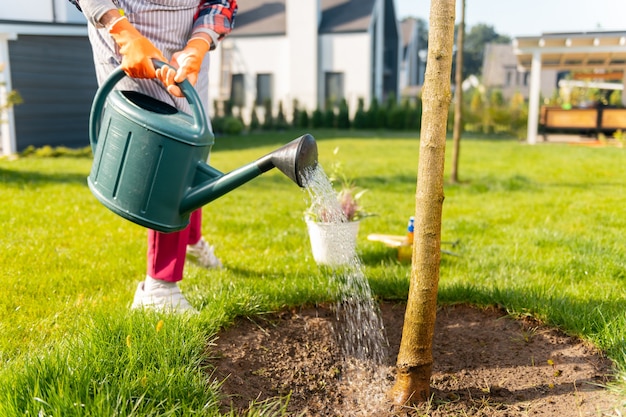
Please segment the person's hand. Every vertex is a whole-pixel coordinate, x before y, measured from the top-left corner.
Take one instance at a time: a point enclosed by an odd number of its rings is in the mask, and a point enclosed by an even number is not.
[[[154,46],[152,42],[143,36],[125,17],[121,17],[114,22],[109,28],[109,32],[120,48],[120,52],[122,55],[122,68],[127,75],[134,78],[155,78],[156,74],[154,65],[152,61],[153,58],[166,62],[166,59],[160,50]]]
[[[170,65],[174,67],[166,66],[156,70],[156,76],[166,85],[169,92],[173,95],[179,97],[185,97],[177,84],[186,79],[193,85],[196,84],[204,56],[210,49],[210,41],[204,38],[198,37],[190,39],[184,49],[173,54]]]

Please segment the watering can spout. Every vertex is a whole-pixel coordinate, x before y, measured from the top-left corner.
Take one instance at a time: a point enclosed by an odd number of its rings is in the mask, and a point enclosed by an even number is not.
[[[300,187],[306,187],[307,174],[316,167],[318,154],[316,142],[311,135],[306,134],[298,138],[258,160],[257,164],[263,173],[275,167],[278,169]]]
[[[258,176],[272,169],[277,168],[300,187],[306,187],[307,176],[317,165],[317,144],[311,135],[305,134],[280,148],[260,158],[256,161],[225,174],[218,171],[203,162],[199,163],[197,169],[205,179],[199,184],[191,188],[181,203],[180,212],[184,214],[194,210],[243,185]]]

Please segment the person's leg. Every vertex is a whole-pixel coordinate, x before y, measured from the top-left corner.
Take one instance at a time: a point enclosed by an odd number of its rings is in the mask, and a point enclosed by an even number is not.
[[[151,278],[171,282],[177,282],[182,280],[183,275],[186,247],[189,237],[191,227],[187,226],[186,228],[180,231],[171,233],[163,233],[152,230],[148,230],[148,244],[147,273]]]
[[[177,283],[182,280],[185,260],[185,253],[190,231],[189,226],[181,231],[170,233],[163,233],[152,230],[148,230],[148,240],[147,273],[146,279],[139,284],[134,299],[132,308],[154,308],[181,312],[190,311],[195,311],[181,293]]]
[[[202,221],[202,209],[200,208],[191,213],[190,217],[189,228],[189,232],[187,242],[188,245],[194,245],[198,243],[202,238],[202,233],[201,229]]]
[[[209,269],[217,269],[222,268],[222,262],[215,256],[213,246],[209,245],[202,236],[201,230],[202,216],[202,210],[198,209],[191,214],[190,219],[187,253],[189,259],[193,261],[200,266]]]

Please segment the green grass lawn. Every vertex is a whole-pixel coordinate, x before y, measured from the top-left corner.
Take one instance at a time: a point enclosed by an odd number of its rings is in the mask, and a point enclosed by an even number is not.
[[[313,262],[303,217],[308,195],[275,169],[204,207],[204,233],[227,268],[215,272],[188,266],[182,288],[202,314],[191,318],[129,312],[135,287],[145,274],[146,230],[111,213],[92,196],[85,183],[92,161],[88,158],[25,158],[0,161],[0,256],[2,289],[0,303],[0,415],[125,416],[218,415],[219,382],[211,379],[205,348],[217,331],[238,316],[261,314],[286,307],[325,301],[331,298],[328,279]],[[452,250],[462,256],[442,256],[439,302],[502,306],[512,314],[530,315],[593,342],[613,359],[622,382],[626,373],[626,193],[626,150],[612,147],[596,148],[554,144],[530,146],[511,140],[465,139],[461,145],[460,185],[446,184],[442,240],[459,242]],[[410,266],[398,263],[392,250],[365,238],[371,233],[404,234],[408,218],[414,211],[419,144],[415,136],[315,132],[322,166],[329,167],[338,158],[359,186],[370,189],[362,198],[366,209],[379,215],[362,221],[358,247],[371,288],[379,299],[406,301]],[[296,137],[297,132],[217,138],[210,164],[224,172],[252,161]]]

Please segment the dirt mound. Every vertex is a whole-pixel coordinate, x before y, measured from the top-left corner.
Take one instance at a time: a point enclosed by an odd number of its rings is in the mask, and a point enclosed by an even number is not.
[[[433,349],[434,362],[431,386],[432,401],[415,409],[393,407],[385,401],[384,395],[394,382],[394,366],[400,342],[405,305],[387,303],[380,306],[389,344],[386,364],[375,369],[367,364],[344,358],[337,344],[333,327],[337,322],[331,309],[321,307],[285,312],[261,319],[242,320],[222,333],[211,350],[215,356],[212,362],[216,369],[213,376],[224,381],[223,389],[225,410],[232,406],[243,412],[251,402],[290,395],[287,409],[290,415],[319,416],[397,416],[410,415],[449,416],[453,415],[492,416],[622,416],[624,402],[601,386],[609,381],[611,363],[600,352],[579,340],[530,320],[512,320],[496,309],[481,310],[461,305],[441,308],[438,312],[436,334]]]

